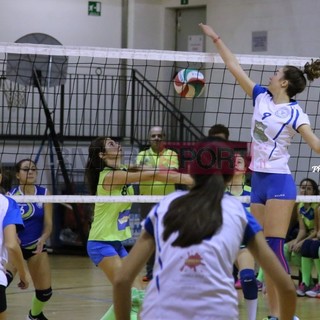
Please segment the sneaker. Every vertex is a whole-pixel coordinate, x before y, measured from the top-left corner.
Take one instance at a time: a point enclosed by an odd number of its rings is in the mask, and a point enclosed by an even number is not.
[[[143,282],[150,282],[152,280],[152,276],[145,275],[142,279]]]
[[[37,316],[33,316],[31,315],[31,311],[30,309],[29,314],[26,319],[27,320],[48,320],[48,318],[46,318],[42,312],[38,315]]]
[[[297,296],[301,297],[305,296],[307,291],[310,290],[310,286],[309,288],[305,283],[300,283],[300,284],[297,289],[296,292]]]
[[[136,315],[138,314],[142,305],[144,298],[145,294],[145,290],[140,290],[136,288],[132,288],[131,291],[131,313],[136,313]],[[131,317],[131,319],[134,319],[134,317]]]
[[[242,289],[241,281],[239,279],[235,282],[234,287],[237,289]]]
[[[319,283],[315,285],[312,289],[305,292],[306,296],[315,298],[315,296],[316,298],[319,293],[320,295],[320,285]]]

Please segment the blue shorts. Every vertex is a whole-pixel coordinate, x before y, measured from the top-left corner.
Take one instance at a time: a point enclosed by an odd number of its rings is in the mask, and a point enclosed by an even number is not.
[[[87,243],[87,251],[90,258],[93,262],[96,266],[97,265],[106,257],[111,257],[117,255],[121,258],[123,258],[128,255],[128,253],[120,241],[93,241],[89,240]]]
[[[252,187],[251,194],[251,203],[255,203],[264,204],[271,199],[286,200],[296,200],[297,194],[296,187],[295,183],[291,174],[282,174],[270,173],[252,172],[251,187]]]

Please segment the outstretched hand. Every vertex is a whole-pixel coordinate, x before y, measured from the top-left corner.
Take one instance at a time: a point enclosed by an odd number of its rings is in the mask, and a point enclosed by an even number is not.
[[[213,39],[219,38],[218,37],[218,36],[214,30],[213,30],[211,26],[203,24],[204,23],[199,23],[199,27],[201,28],[203,33]]]

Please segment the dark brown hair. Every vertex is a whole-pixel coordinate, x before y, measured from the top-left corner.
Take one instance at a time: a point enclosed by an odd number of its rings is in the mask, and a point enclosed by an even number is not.
[[[217,135],[218,134],[224,134],[227,141],[229,138],[229,129],[225,126],[222,124],[215,124],[209,129],[208,136],[212,137]]]
[[[288,65],[283,68],[284,75],[284,79],[288,81],[287,95],[291,98],[297,94],[302,92],[305,88],[307,84],[307,79],[306,81],[305,75],[310,82],[320,77],[320,59],[314,60],[316,61],[311,60],[311,63],[307,62],[304,66],[304,70],[303,71],[297,67]]]
[[[172,201],[163,220],[164,228],[163,238],[165,242],[173,232],[178,232],[178,236],[172,244],[174,246],[187,247],[191,245],[201,243],[204,238],[213,236],[221,226],[223,222],[221,201],[225,192],[226,184],[232,179],[232,174],[218,174],[196,174],[192,175],[194,180],[194,185],[188,193]],[[216,137],[207,137],[205,141],[224,141]]]
[[[99,154],[105,152],[105,143],[107,139],[106,137],[99,137],[92,141],[89,147],[89,152],[85,170],[85,179],[88,186],[89,192],[91,195],[95,195],[96,193],[100,173],[104,168],[106,166],[104,162],[100,157]]]

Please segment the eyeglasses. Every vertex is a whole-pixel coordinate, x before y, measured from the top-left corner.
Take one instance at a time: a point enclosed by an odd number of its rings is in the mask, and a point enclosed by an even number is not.
[[[35,171],[38,169],[32,168],[20,168],[20,170],[26,172],[31,171]]]

